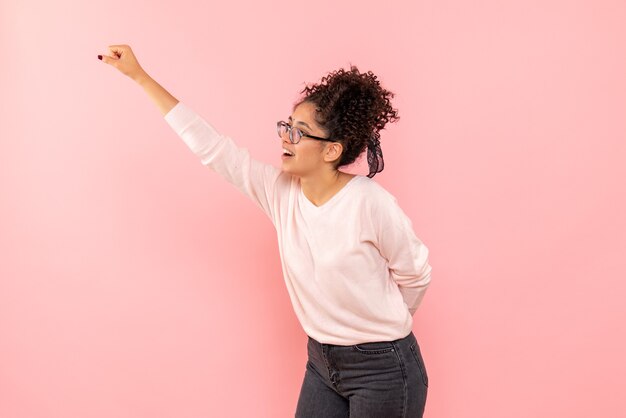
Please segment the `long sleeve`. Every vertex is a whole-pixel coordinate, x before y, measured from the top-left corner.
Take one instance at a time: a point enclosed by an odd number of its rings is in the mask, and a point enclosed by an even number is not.
[[[375,217],[377,224],[378,247],[381,254],[387,260],[391,277],[397,284],[411,315],[415,313],[420,304],[431,281],[431,267],[428,260],[429,251],[425,244],[415,235],[411,221],[398,205],[395,198],[391,196],[387,199],[383,199],[377,207]]]
[[[238,147],[230,137],[221,134],[210,124],[185,104],[178,102],[164,117],[164,119],[195,155],[199,157],[202,164],[209,167],[233,185],[251,199],[273,220],[273,203],[276,186],[276,181],[281,173],[279,168],[261,162],[252,158],[247,149]]]

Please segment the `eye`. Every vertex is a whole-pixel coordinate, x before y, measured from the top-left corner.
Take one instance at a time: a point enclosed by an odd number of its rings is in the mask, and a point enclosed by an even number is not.
[[[301,132],[300,133],[308,135],[308,132],[301,128],[296,128],[298,127],[294,128]],[[290,121],[288,125],[293,128],[293,127],[292,123],[290,123],[291,122],[291,118],[287,119]]]

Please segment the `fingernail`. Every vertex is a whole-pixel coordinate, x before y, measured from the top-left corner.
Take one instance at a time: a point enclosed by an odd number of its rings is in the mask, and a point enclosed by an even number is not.
[[[102,60],[102,55],[98,55],[98,59],[101,60]]]

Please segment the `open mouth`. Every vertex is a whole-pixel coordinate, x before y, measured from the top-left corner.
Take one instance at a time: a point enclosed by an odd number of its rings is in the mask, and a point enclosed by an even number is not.
[[[283,148],[283,152],[282,156],[285,157],[289,157],[294,156],[294,153],[285,148]]]

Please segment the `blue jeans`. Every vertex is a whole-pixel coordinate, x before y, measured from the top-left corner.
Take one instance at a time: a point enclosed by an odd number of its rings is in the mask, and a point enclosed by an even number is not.
[[[323,344],[310,337],[307,344],[308,358],[305,374],[295,414],[296,418],[330,418],[339,417],[362,418],[370,417],[401,418],[421,418],[424,411],[428,386],[428,378],[417,340],[412,330],[406,337],[393,341],[371,342],[347,346]]]

